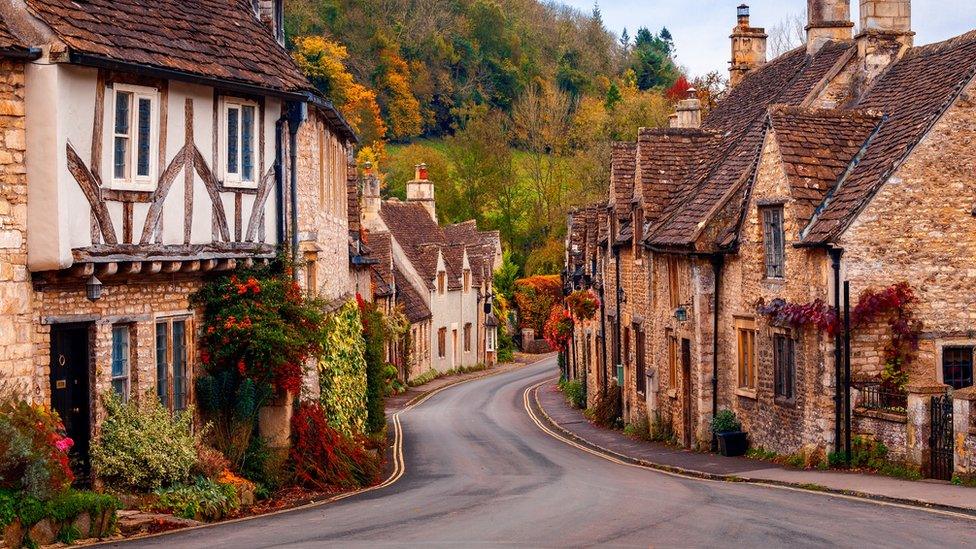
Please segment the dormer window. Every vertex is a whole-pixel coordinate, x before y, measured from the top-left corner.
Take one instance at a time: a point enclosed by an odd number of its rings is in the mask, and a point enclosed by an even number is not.
[[[445,295],[447,286],[446,281],[446,271],[439,271],[437,275],[437,287],[439,295]]]
[[[785,274],[785,237],[782,206],[770,206],[761,209],[763,225],[763,235],[766,278],[783,278]]]
[[[222,115],[221,144],[222,157],[221,163],[224,186],[247,187],[257,187],[256,146],[258,107],[254,102],[228,98],[223,101]]]
[[[463,292],[466,293],[470,292],[471,288],[471,273],[470,269],[465,269],[463,272]]]
[[[158,109],[157,90],[153,88],[116,84],[113,89],[112,120],[112,168],[111,187],[143,190],[152,190],[154,186],[154,177],[157,153],[156,137],[158,133],[157,115]]]

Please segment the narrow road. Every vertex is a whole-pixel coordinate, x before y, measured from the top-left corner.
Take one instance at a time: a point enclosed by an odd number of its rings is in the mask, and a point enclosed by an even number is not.
[[[123,544],[127,546],[196,548],[441,546],[445,547],[502,546],[555,547],[577,546],[812,547],[834,546],[857,547],[976,547],[976,521],[777,488],[693,480],[611,463],[552,439],[531,422],[523,407],[523,390],[530,385],[556,374],[554,360],[465,384],[444,391],[401,416],[405,439],[406,473],[397,483],[384,489],[349,498],[328,506]]]

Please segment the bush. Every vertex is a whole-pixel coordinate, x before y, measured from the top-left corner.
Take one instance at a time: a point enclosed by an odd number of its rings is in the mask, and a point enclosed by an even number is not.
[[[594,405],[590,408],[586,410],[585,415],[592,421],[598,425],[605,427],[610,428],[616,425],[617,421],[621,416],[621,391],[619,386],[612,384],[608,389],[597,395]]]
[[[64,428],[56,413],[45,408],[17,400],[10,399],[0,402],[0,489],[24,492],[29,497],[44,500],[61,493],[69,487],[74,478],[69,463],[68,451],[73,444],[72,440],[64,436]]]
[[[332,314],[328,319],[325,351],[319,363],[321,403],[328,413],[329,422],[332,427],[341,431],[348,436],[365,431],[367,416],[366,408],[367,394],[367,365],[363,353],[365,342],[359,309],[355,301],[350,301]]]
[[[235,470],[241,470],[247,460],[260,408],[272,397],[272,386],[265,384],[261,385],[250,379],[243,377],[237,370],[224,370],[198,378],[196,384],[197,403],[210,426],[209,438],[215,448],[222,452]]]
[[[293,442],[290,454],[290,460],[294,470],[294,478],[297,484],[322,491],[329,491],[351,489],[369,485],[376,481],[381,471],[379,458],[369,453],[365,448],[366,441],[361,439],[353,439],[342,434],[328,424],[323,407],[313,403],[302,403],[292,418],[292,430]]]
[[[198,440],[196,446],[196,460],[192,469],[191,473],[197,476],[202,476],[206,478],[215,479],[230,467],[230,462],[220,451],[211,447]]]
[[[17,519],[28,527],[45,518],[49,518],[58,523],[69,522],[82,513],[87,513],[94,518],[105,512],[121,509],[122,505],[119,499],[111,495],[79,490],[68,489],[47,500],[40,500],[26,493],[0,489],[0,529]]]
[[[578,409],[585,409],[587,397],[582,382],[579,380],[575,380],[571,381],[559,381],[559,387],[566,397],[571,406]]]
[[[220,519],[239,507],[237,492],[234,486],[202,477],[198,477],[193,484],[181,484],[155,491],[158,500],[156,505],[158,509],[169,511],[178,516],[189,519],[212,521]]]
[[[725,433],[741,431],[742,426],[734,412],[726,409],[718,412],[715,417],[712,418],[711,425],[712,431],[715,433]]]
[[[110,392],[103,397],[107,414],[101,428],[100,435],[93,443],[91,453],[93,467],[98,476],[111,486],[121,489],[141,491],[150,491],[187,480],[194,465],[197,461],[196,440],[192,432],[192,410],[187,410],[171,414],[159,401],[154,394],[148,393],[138,401],[123,402],[114,393]]]
[[[367,304],[357,293],[357,300],[360,310],[362,321],[364,341],[364,357],[366,365],[366,414],[365,431],[369,434],[381,432],[386,426],[385,408],[384,404],[389,374],[385,358],[385,350],[388,339],[388,332],[385,328],[385,321],[383,313],[372,303]],[[396,373],[394,368],[394,379]]]

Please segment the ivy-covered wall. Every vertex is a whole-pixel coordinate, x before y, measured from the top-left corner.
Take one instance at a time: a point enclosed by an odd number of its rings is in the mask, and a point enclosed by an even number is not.
[[[347,435],[364,432],[366,417],[366,363],[363,353],[365,344],[359,308],[355,301],[349,301],[330,316],[326,329],[327,334],[324,351],[318,366],[321,392],[320,399],[325,409],[331,426]]]

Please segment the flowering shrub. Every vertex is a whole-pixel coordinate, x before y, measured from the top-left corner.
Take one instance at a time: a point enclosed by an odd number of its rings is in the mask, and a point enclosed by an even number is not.
[[[515,301],[520,317],[520,327],[534,329],[537,334],[542,333],[551,309],[562,297],[562,289],[560,278],[554,275],[540,275],[516,280],[514,294]]]
[[[591,290],[578,290],[569,295],[566,300],[568,308],[576,320],[584,321],[593,320],[600,306],[600,302],[596,293]]]
[[[191,469],[197,461],[197,441],[192,432],[192,411],[188,410],[172,414],[150,393],[135,401],[125,403],[113,392],[107,392],[103,398],[107,415],[91,450],[92,464],[96,474],[109,485],[117,488],[141,491],[149,491],[188,480]]]
[[[64,428],[56,413],[44,407],[17,400],[0,400],[0,488],[20,492],[37,499],[47,499],[67,489],[74,479],[69,463],[68,452],[74,442],[64,435]]]
[[[355,301],[350,301],[329,316],[326,326],[326,342],[323,354],[318,366],[321,392],[320,396],[321,402],[328,415],[330,425],[348,436],[364,432],[367,415],[366,411],[367,367],[363,352],[366,344],[363,335],[363,329],[359,309]]]
[[[379,460],[365,449],[365,441],[350,438],[330,426],[322,406],[314,403],[302,403],[292,418],[292,432],[293,442],[290,453],[296,483],[302,486],[324,491],[357,488],[371,484],[376,481],[381,470]]]
[[[396,370],[388,365],[385,360],[385,352],[387,343],[390,339],[399,335],[396,331],[401,328],[396,319],[389,319],[377,307],[375,303],[366,303],[357,292],[356,298],[362,322],[364,343],[364,357],[366,364],[366,433],[373,434],[381,432],[385,427],[386,423],[384,402],[387,389],[396,378]]]
[[[554,351],[564,351],[572,337],[574,326],[574,322],[569,310],[557,305],[552,308],[548,319],[545,325],[543,333],[546,340]]]
[[[287,274],[269,267],[252,271],[248,274],[223,276],[205,285],[193,298],[194,303],[202,307],[201,361],[210,374],[229,369],[235,369],[242,377],[253,380],[260,385],[269,384],[280,390],[297,393],[301,387],[302,367],[309,358],[321,352],[324,341],[325,316],[319,301],[306,298],[300,288]]]

